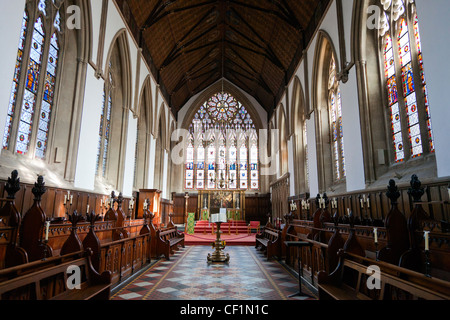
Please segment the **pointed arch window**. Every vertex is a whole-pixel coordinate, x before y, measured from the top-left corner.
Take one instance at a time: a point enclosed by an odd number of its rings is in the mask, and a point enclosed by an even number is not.
[[[344,137],[342,119],[342,112],[341,95],[339,86],[339,82],[337,79],[336,65],[334,56],[332,56],[330,64],[329,75],[329,82],[328,86],[329,94],[329,101],[328,99],[329,108],[330,122],[331,134],[333,163],[335,180],[339,181],[345,178],[346,174],[345,164],[344,143]]]
[[[229,93],[218,93],[214,95],[199,108],[189,129],[190,133],[187,151],[185,174],[185,186],[187,190],[197,189],[216,190],[220,189],[235,190],[259,190],[260,181],[259,174],[259,160],[258,137],[255,125],[252,118],[247,109]]]
[[[110,134],[111,124],[112,104],[112,95],[114,86],[113,77],[113,66],[111,62],[109,64],[109,75],[104,87],[102,110],[99,133],[99,140],[97,153],[96,174],[104,177],[106,176],[107,162],[109,150]]]
[[[50,131],[51,118],[54,105],[58,74],[58,64],[61,54],[61,42],[62,38],[61,17],[58,9],[54,6],[48,7],[45,1],[41,0],[33,4],[28,4],[24,12],[13,81],[3,140],[3,149],[12,151],[17,154],[24,155],[33,155],[35,158],[45,160],[47,155]]]
[[[417,158],[435,152],[433,133],[431,121],[431,113],[424,68],[422,48],[420,37],[419,22],[414,2],[409,0],[406,6],[403,0],[396,0],[392,2],[386,2],[381,19],[383,28],[380,33],[383,44],[383,55],[388,107],[391,121],[393,147],[395,163],[401,163],[409,159]]]

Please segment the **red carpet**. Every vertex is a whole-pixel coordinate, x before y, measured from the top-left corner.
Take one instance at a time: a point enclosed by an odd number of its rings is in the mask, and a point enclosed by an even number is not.
[[[225,241],[227,246],[256,246],[256,234],[246,235],[242,234],[238,235],[230,235],[224,234],[221,236],[221,240]],[[216,235],[206,234],[197,234],[191,235],[185,234],[185,245],[191,246],[194,245],[199,245],[212,246],[212,244],[216,239]]]

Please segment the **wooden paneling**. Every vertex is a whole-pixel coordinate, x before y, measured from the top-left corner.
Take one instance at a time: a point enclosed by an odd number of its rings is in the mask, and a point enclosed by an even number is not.
[[[271,213],[271,207],[270,194],[265,195],[246,195],[245,202],[245,216],[247,222],[252,221],[260,221],[261,225],[265,225],[268,220],[267,215]]]
[[[64,198],[68,191],[73,195],[73,205],[67,207],[70,207],[70,211],[76,210],[84,215],[87,211],[87,205],[89,202],[90,211],[94,211],[98,214],[102,213],[101,202],[102,199],[106,199],[107,195],[97,194],[93,193],[69,190],[52,187],[47,187],[47,191],[42,197],[41,206],[47,217],[52,218],[65,217]],[[17,191],[15,203],[18,210],[22,215],[28,211],[32,207],[34,196],[32,192],[33,185],[27,184],[21,184],[21,188],[18,193]],[[6,193],[4,187],[7,181],[0,181],[0,197],[2,198],[6,197]],[[130,198],[124,198],[122,207],[128,209]]]

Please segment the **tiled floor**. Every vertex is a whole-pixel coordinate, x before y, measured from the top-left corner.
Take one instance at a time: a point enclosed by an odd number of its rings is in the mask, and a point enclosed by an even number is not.
[[[214,252],[209,246],[191,246],[180,250],[171,257],[171,261],[161,260],[154,264],[151,268],[118,291],[113,293],[112,300],[267,300],[308,300],[308,298],[302,297],[287,298],[298,291],[298,280],[278,262],[274,260],[268,261],[261,252],[257,251],[254,247],[227,247],[224,253],[229,253],[231,258],[229,264],[207,264],[207,254]],[[303,292],[313,296],[307,288],[303,287]]]

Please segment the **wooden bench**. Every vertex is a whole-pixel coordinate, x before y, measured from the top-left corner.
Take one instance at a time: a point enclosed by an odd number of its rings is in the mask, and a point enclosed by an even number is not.
[[[256,248],[263,250],[266,252],[267,259],[270,260],[274,256],[281,260],[281,246],[282,240],[281,235],[281,231],[265,227],[262,233],[256,235]]]
[[[329,275],[325,272],[320,272],[318,276],[318,284],[319,300],[414,300],[418,299],[429,300],[449,300],[450,296],[446,294],[450,289],[449,283],[441,280],[429,278],[421,274],[389,264],[368,259],[345,253],[342,249],[339,253],[340,263],[334,272]],[[375,277],[373,272],[368,272],[369,266],[377,267],[380,271],[379,277],[380,287],[378,288],[369,289],[368,284],[374,285],[376,280],[370,278],[371,276]],[[421,279],[417,282],[408,281],[408,274],[416,279]],[[363,261],[367,263],[362,264]]]
[[[156,236],[156,252],[158,257],[164,255],[167,260],[170,260],[170,256],[178,247],[180,244],[184,249],[185,245],[185,238],[184,234],[179,233],[176,227],[170,228],[157,231]]]
[[[111,288],[111,272],[107,271],[99,275],[92,266],[91,259],[92,251],[88,248],[84,253],[80,252],[82,258],[73,259],[57,265],[42,268],[39,262],[34,263],[33,267],[37,271],[31,272],[29,268],[27,273],[15,278],[0,283],[0,300],[105,300],[109,300]],[[78,267],[81,272],[80,276],[81,278],[80,289],[70,289],[67,283],[69,278],[74,274],[67,271],[74,267]],[[42,266],[48,266],[48,261],[41,261]],[[4,274],[9,270],[3,270]],[[75,258],[76,254],[71,256]]]

